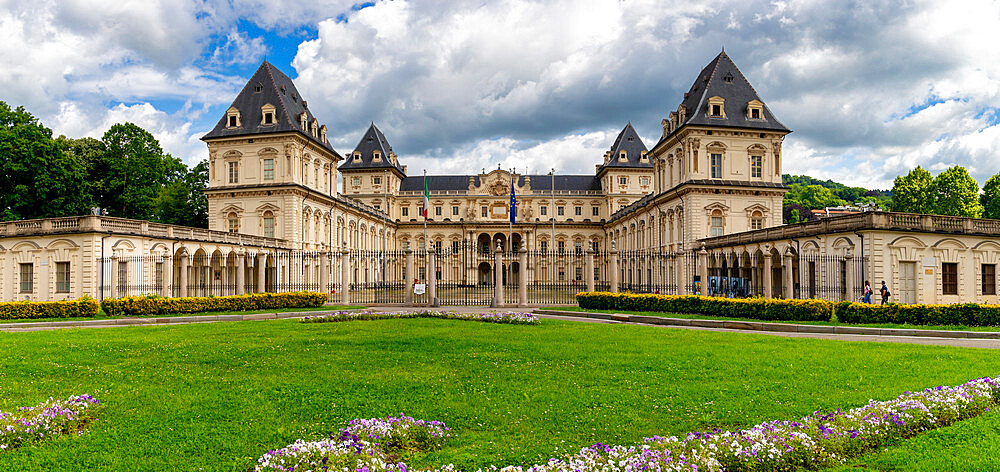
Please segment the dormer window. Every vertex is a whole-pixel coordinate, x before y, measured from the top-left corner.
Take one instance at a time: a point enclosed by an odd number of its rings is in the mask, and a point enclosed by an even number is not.
[[[318,125],[315,118],[311,124],[311,133],[313,137],[317,137],[318,135]]]
[[[647,163],[648,163],[649,160],[647,154],[648,151],[641,151],[640,158],[640,162]]]
[[[377,150],[376,149],[373,153],[373,162],[381,162],[382,158],[381,151]]]
[[[300,125],[304,133],[307,129],[307,114],[304,112],[300,114]]]
[[[320,126],[320,137],[321,141],[325,144],[327,143],[327,129],[325,125]]]
[[[709,116],[713,118],[725,118],[725,110],[724,105],[725,99],[719,96],[715,96],[708,99]]]
[[[354,152],[353,157],[353,162],[361,162],[361,156],[360,152]]]
[[[627,162],[627,151],[625,150],[621,150],[619,156],[619,162]]]
[[[261,93],[263,89],[263,86],[259,83],[255,85],[254,89],[255,93]]]
[[[731,73],[727,73],[723,78],[723,81],[726,83],[732,83],[734,79],[733,75]]]
[[[763,103],[758,100],[753,100],[747,103],[747,118],[753,120],[763,120]]]
[[[239,110],[235,108],[230,108],[227,112],[227,128],[234,128],[242,126],[241,120],[241,116]]]
[[[266,104],[261,107],[262,119],[261,124],[267,126],[276,124],[275,113],[275,107],[270,104]]]

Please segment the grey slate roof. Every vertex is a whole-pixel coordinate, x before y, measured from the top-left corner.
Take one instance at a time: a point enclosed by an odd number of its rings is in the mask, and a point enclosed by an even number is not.
[[[301,97],[291,79],[267,61],[264,61],[235,99],[231,106],[239,110],[241,115],[241,126],[236,128],[228,128],[227,115],[223,116],[212,130],[200,139],[204,140],[214,138],[246,136],[279,132],[297,132],[305,136],[324,148],[336,154],[331,144],[322,142],[319,136],[313,137],[310,129],[302,130],[299,117],[305,111],[308,129],[315,118],[308,109],[306,101]],[[263,117],[261,109],[266,103],[275,106],[276,123],[272,125],[262,125]]]
[[[630,123],[620,132],[610,150],[610,157],[607,163],[602,164],[597,173],[607,168],[653,168],[652,162],[648,160],[644,163],[640,162],[640,157],[648,150]],[[625,151],[627,160],[626,162],[621,162],[619,158],[621,151]]]
[[[789,132],[789,130],[778,120],[764,103],[762,119],[747,119],[747,103],[753,100],[763,101],[732,60],[723,51],[710,62],[700,73],[689,90],[684,96],[682,104],[686,109],[685,121],[680,123],[674,132],[678,131],[683,125],[701,125],[745,128]],[[724,118],[709,118],[709,109],[708,98],[718,96],[725,98],[724,109]]]
[[[468,189],[470,177],[474,179],[476,186],[480,185],[479,176],[459,175],[429,176],[427,178],[427,186],[430,191],[464,191]],[[557,175],[555,177],[556,191],[568,190],[579,191],[601,190],[600,180],[594,175]],[[551,191],[552,177],[548,175],[529,175],[532,192]],[[406,176],[401,185],[400,191],[417,191],[422,192],[424,188],[424,182],[422,174],[417,176]],[[518,175],[518,186],[524,186],[525,175]]]
[[[403,170],[397,159],[394,165],[389,158],[393,151],[384,135],[372,121],[370,126],[361,139],[351,155],[345,157],[345,161],[339,168],[340,170],[381,168],[394,169],[403,174]],[[381,153],[381,162],[374,162],[374,153],[377,149]],[[355,162],[353,158],[354,153],[360,153],[360,162]]]

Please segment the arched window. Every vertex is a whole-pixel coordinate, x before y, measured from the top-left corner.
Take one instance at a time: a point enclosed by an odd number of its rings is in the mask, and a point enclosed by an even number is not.
[[[273,238],[275,234],[275,229],[274,224],[275,222],[273,213],[270,211],[266,211],[263,215],[263,236],[266,237]]]
[[[228,231],[232,233],[239,233],[239,216],[234,212],[230,212],[227,216],[227,223]]]
[[[723,214],[721,210],[713,210],[711,214],[710,220],[711,224],[710,232],[710,236],[714,237],[718,236],[722,236],[724,231],[724,219]]]
[[[751,215],[751,224],[750,226],[752,230],[762,229],[764,225],[764,218],[762,212],[758,210],[754,210]]]

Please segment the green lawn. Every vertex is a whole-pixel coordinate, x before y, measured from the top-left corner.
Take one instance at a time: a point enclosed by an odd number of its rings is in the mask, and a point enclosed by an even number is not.
[[[302,438],[317,438],[334,431],[353,418],[400,414],[445,421],[456,435],[443,450],[411,459],[420,467],[452,462],[464,470],[492,464],[526,464],[597,442],[633,445],[646,436],[719,428],[739,428],[772,419],[795,419],[810,412],[863,405],[869,398],[890,399],[907,390],[960,383],[976,377],[998,375],[998,351],[884,343],[864,343],[547,320],[539,326],[502,325],[435,319],[303,324],[294,320],[0,333],[0,411],[35,403],[44,398],[90,392],[107,405],[101,419],[81,437],[68,437],[0,455],[0,470],[92,471],[248,470],[262,453]],[[896,450],[862,460],[870,469],[895,470],[919,466],[926,470],[947,470],[966,463],[988,471],[1000,465],[1000,415],[991,414],[902,443]]]
[[[953,325],[922,325],[886,323],[878,324],[856,324],[840,323],[836,321],[829,322],[815,321],[799,321],[765,320],[730,317],[722,317],[698,314],[693,314],[662,312],[647,312],[620,310],[608,310],[586,309],[575,306],[553,306],[541,308],[545,310],[572,311],[590,313],[626,314],[675,318],[741,321],[812,325],[887,328],[935,330],[970,331],[1000,331],[1000,326],[975,326]]]
[[[327,305],[326,306],[316,307],[286,308],[243,311],[201,312],[197,313],[181,313],[157,316],[152,317],[169,317],[214,315],[240,315],[266,313],[302,312],[317,311],[331,311],[353,309],[361,309],[366,308],[363,306]],[[91,320],[114,319],[125,318],[120,316],[113,317],[107,316],[102,309],[96,317],[52,318],[18,319],[10,320],[0,320],[0,323],[48,322],[53,321],[68,321]]]

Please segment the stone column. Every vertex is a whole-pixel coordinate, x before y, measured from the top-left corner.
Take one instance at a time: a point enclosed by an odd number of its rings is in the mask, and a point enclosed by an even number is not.
[[[414,268],[413,251],[408,248],[404,252],[404,282],[405,286],[404,303],[408,306],[412,306],[414,302],[413,298],[414,280]]]
[[[342,282],[341,303],[344,305],[350,305],[351,266],[350,253],[345,249],[342,253],[341,260],[342,264],[341,271]]]
[[[689,274],[687,274],[687,265],[685,262],[687,255],[683,252],[678,252],[675,259],[674,282],[676,285],[676,290],[678,295],[686,295],[687,293],[686,281],[688,280]]]
[[[764,285],[764,298],[772,298],[773,283],[772,270],[772,260],[773,256],[771,253],[769,248],[765,248],[763,258],[763,267],[762,274]]]
[[[245,295],[245,256],[243,252],[238,252],[236,258],[237,263],[236,268],[236,295]]]
[[[784,291],[783,297],[786,299],[794,299],[794,290],[793,263],[791,251],[786,251],[783,257],[783,269]]]
[[[320,265],[319,284],[321,289],[329,299],[330,295],[330,252],[324,252],[320,254]]]
[[[189,257],[186,251],[181,253],[180,260],[180,277],[179,283],[180,285],[178,293],[180,297],[185,297],[187,296],[189,268]]]
[[[118,287],[119,278],[118,269],[118,259],[117,255],[113,254],[110,258],[111,262],[110,293],[110,299],[119,298]]]
[[[172,293],[171,288],[173,281],[173,268],[172,259],[169,254],[164,254],[162,257],[162,261],[164,273],[161,275],[163,283],[160,289],[160,295],[164,297],[169,297]]]
[[[498,242],[494,255],[494,277],[495,281],[494,288],[494,297],[492,306],[497,307],[501,306],[503,303],[503,280],[502,257],[502,246]]]
[[[520,306],[526,306],[528,303],[527,290],[528,284],[527,269],[526,271],[527,263],[527,250],[524,243],[519,250],[519,270],[518,274],[519,288],[518,297]]]
[[[608,259],[609,282],[610,286],[609,290],[612,292],[619,292],[619,280],[618,257],[618,251],[616,247],[616,242],[612,239],[610,249],[608,253],[609,261]]]
[[[697,255],[697,263],[699,272],[700,284],[700,289],[698,295],[708,296],[708,254],[706,249],[703,245]]]
[[[593,245],[591,242],[591,246],[587,249],[585,257],[585,272],[584,276],[586,283],[586,291],[591,292],[595,291],[594,268],[594,254]]]
[[[221,256],[219,265],[220,275],[218,294],[223,296],[235,294],[229,288],[231,276],[228,269],[227,258]],[[211,268],[209,271],[210,275],[214,275]]]
[[[428,273],[427,277],[428,281],[428,285],[427,289],[428,293],[428,304],[433,307],[439,306],[436,294],[436,287],[437,283],[436,276],[436,259],[435,261],[436,250],[432,245],[427,252],[428,264]]]
[[[257,293],[265,293],[265,276],[267,257],[266,253],[257,253]]]
[[[845,300],[853,302],[858,300],[854,300],[854,289],[856,284],[854,268],[854,258],[853,254],[847,254],[845,257],[846,272],[845,270]]]

